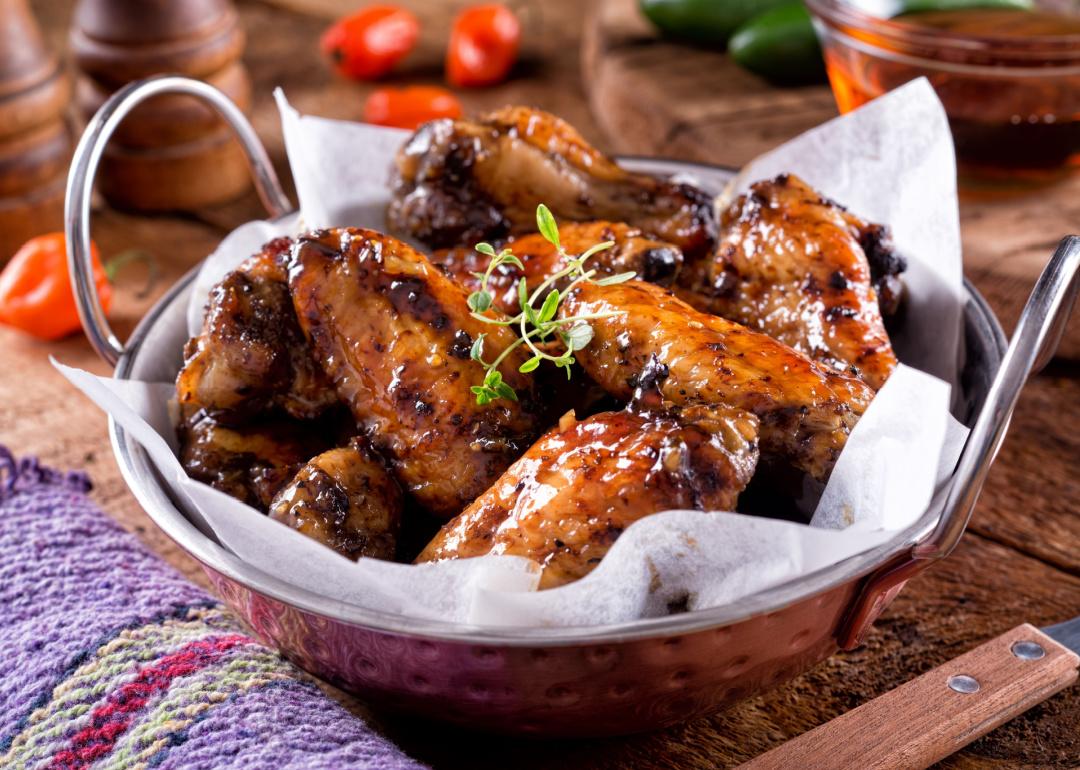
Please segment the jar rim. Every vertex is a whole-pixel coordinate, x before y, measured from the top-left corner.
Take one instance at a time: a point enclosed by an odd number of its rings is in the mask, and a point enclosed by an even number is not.
[[[1032,37],[984,34],[960,34],[947,30],[901,23],[888,18],[873,15],[843,0],[805,0],[807,6],[818,22],[825,24],[849,35],[853,32],[863,32],[872,36],[872,42],[879,47],[920,53],[928,58],[939,58],[931,53],[937,51],[954,61],[961,61],[966,54],[979,59],[994,57],[995,66],[1007,66],[1012,63],[1023,66],[1031,66],[1034,62],[1071,64],[1080,61],[1080,33],[1070,33]]]

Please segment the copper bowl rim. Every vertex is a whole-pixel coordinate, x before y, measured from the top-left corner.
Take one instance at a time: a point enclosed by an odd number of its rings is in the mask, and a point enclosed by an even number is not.
[[[359,627],[411,637],[479,645],[523,647],[616,643],[638,639],[678,635],[716,628],[775,612],[866,576],[906,552],[933,529],[939,517],[936,510],[928,510],[910,528],[898,532],[889,542],[798,579],[764,589],[737,603],[678,614],[608,625],[537,628],[481,626],[415,618],[373,610],[323,596],[287,582],[243,561],[200,531],[174,504],[145,451],[110,416],[109,429],[113,449],[124,480],[151,519],[188,554],[213,571],[260,594],[301,610]],[[133,331],[115,368],[114,377],[128,380],[146,337],[167,309],[184,298],[198,271],[197,265],[175,284],[155,304]],[[977,290],[965,279],[964,317],[966,326],[974,324],[986,344],[985,352],[1000,361],[1008,342],[993,312]],[[619,161],[643,171],[699,172],[730,177],[736,173],[732,169],[706,164],[624,155]],[[968,424],[975,415],[965,414]]]

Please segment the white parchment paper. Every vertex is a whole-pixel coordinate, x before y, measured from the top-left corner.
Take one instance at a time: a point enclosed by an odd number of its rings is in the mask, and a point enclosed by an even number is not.
[[[584,579],[557,589],[537,591],[537,565],[518,557],[490,557],[410,566],[365,559],[354,563],[226,495],[187,477],[177,459],[175,432],[168,406],[185,339],[199,331],[205,298],[211,286],[268,239],[304,228],[353,225],[383,229],[391,160],[407,132],[298,115],[277,92],[288,152],[300,199],[300,213],[276,222],[251,222],[235,230],[203,264],[184,313],[166,314],[147,338],[130,381],[102,378],[57,363],[58,369],[144,446],[177,503],[196,525],[242,559],[286,581],[346,603],[420,618],[499,626],[564,626],[612,623],[666,614],[672,604],[692,610],[729,604],[890,541],[922,517],[937,486],[951,473],[967,432],[949,413],[950,391],[959,370],[962,286],[952,143],[940,103],[926,81],[915,81],[856,111],[810,131],[751,164],[735,181],[740,187],[780,172],[794,172],[862,217],[892,225],[897,245],[908,258],[909,312],[894,340],[904,362],[887,382],[853,432],[808,525],[725,512],[670,511],[649,516],[628,528],[596,569]]]

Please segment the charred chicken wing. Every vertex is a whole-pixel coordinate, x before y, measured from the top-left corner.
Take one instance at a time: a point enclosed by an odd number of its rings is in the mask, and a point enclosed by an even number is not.
[[[683,275],[683,298],[697,307],[766,334],[835,369],[857,375],[874,388],[880,388],[897,364],[882,317],[875,281],[864,245],[873,239],[873,252],[879,264],[890,250],[883,228],[868,230],[868,226],[816,192],[795,176],[787,175],[752,185],[749,193],[738,198],[721,216],[721,234],[716,256],[690,265]],[[896,276],[888,274],[883,285],[892,303],[897,289],[887,282]],[[902,266],[902,260],[893,255],[889,264]]]
[[[469,387],[482,383],[484,371],[469,355],[478,334],[485,334],[484,355],[490,362],[517,338],[509,328],[480,322],[469,315],[466,291],[436,268],[428,259],[400,241],[370,230],[349,228],[313,232],[299,238],[290,272],[290,285],[297,314],[318,358],[374,448],[386,457],[399,482],[429,511],[447,518],[456,514],[484,490],[522,453],[539,431],[531,379],[517,371],[527,357],[517,349],[499,367],[506,383],[517,392],[519,401],[499,399],[480,407]]]
[[[571,415],[542,437],[483,494],[455,519],[446,524],[416,560],[420,562],[494,554],[527,556],[542,565],[541,588],[555,587],[579,579],[594,569],[623,531],[636,520],[667,509],[734,510],[737,498],[751,477],[757,458],[757,420],[751,414],[731,407],[693,407],[680,412],[638,412],[633,409],[602,413],[577,423]]]
[[[600,276],[634,271],[642,279],[662,285],[671,285],[683,263],[682,251],[671,244],[648,237],[639,229],[625,224],[601,221],[597,222],[563,224],[559,228],[560,241],[565,252],[573,258],[599,243],[613,241],[615,246],[591,256],[586,264],[586,269],[595,269]],[[490,277],[488,284],[496,306],[511,316],[520,312],[517,289],[520,278],[524,276],[529,287],[535,287],[566,266],[556,247],[540,235],[535,233],[512,239],[505,244],[523,263],[524,271],[510,265],[501,265]],[[480,289],[480,280],[476,274],[485,272],[490,258],[469,247],[463,246],[436,254],[433,258],[452,277],[471,291]]]
[[[201,410],[196,410],[180,426],[181,462],[188,475],[263,511],[267,509],[274,496],[308,459],[332,445],[332,438],[327,438],[327,432],[313,424],[284,419],[263,419],[257,425],[228,427],[218,423]]]
[[[205,409],[213,418],[230,423],[242,422],[259,413],[279,409],[296,418],[312,418],[339,401],[333,387],[317,363],[297,321],[289,291],[285,265],[292,241],[282,238],[268,243],[263,251],[226,276],[211,292],[201,335],[190,340],[185,349],[185,361],[177,380],[178,399],[182,406]]]
[[[269,507],[270,517],[329,547],[349,559],[364,557],[392,560],[395,554],[402,513],[402,494],[397,483],[389,473],[382,460],[368,449],[364,440],[358,439],[347,446],[326,451],[307,462],[287,485],[279,491]]]
[[[679,247],[689,259],[712,251],[716,230],[712,198],[697,188],[627,171],[589,145],[569,124],[548,113],[523,107],[507,107],[476,120],[438,120],[423,125],[398,153],[392,203],[387,216],[392,228],[440,249],[535,231],[536,205],[544,202],[558,219],[577,221],[603,219],[625,222]]]
[[[660,287],[635,280],[615,286],[581,285],[568,294],[559,311],[565,316],[614,314],[593,322],[594,338],[587,347],[575,353],[579,363],[600,386],[618,398],[629,398],[635,388],[652,379],[657,382],[665,399],[678,405],[725,404],[747,410],[761,419],[761,451],[786,457],[793,464],[818,479],[826,479],[852,428],[871,400],[873,392],[863,381],[819,365],[782,343],[730,321],[698,311]]]

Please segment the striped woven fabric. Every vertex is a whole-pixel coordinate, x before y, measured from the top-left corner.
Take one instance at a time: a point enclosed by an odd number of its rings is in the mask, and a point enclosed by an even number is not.
[[[157,768],[178,770],[244,768],[421,768],[370,727],[329,699],[300,671],[245,633],[239,622],[206,593],[182,578],[96,509],[85,494],[91,486],[85,474],[59,474],[28,459],[18,462],[0,445],[0,605],[5,608],[0,629],[0,767],[46,770]]]

